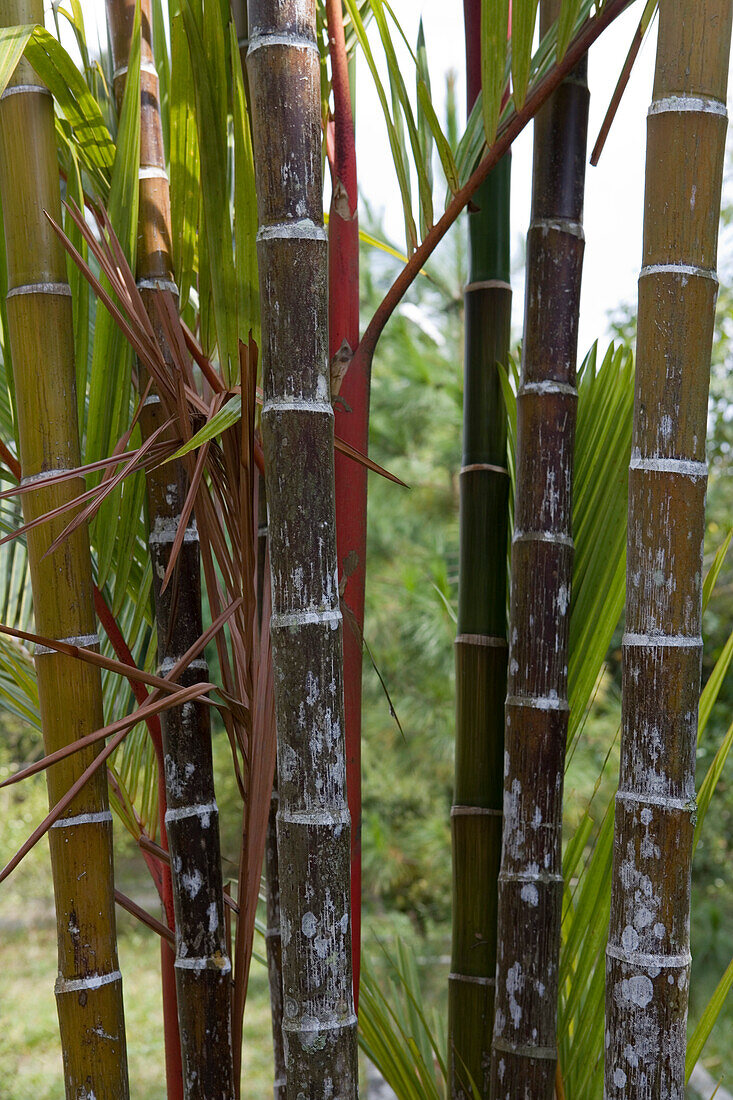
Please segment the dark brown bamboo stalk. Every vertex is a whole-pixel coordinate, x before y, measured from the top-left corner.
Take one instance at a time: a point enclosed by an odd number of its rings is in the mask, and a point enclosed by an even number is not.
[[[274,1100],[286,1100],[286,1079],[282,1024],[283,1020],[282,942],[280,923],[280,893],[277,848],[277,815],[279,800],[276,776],[271,796],[265,853],[266,915],[266,950],[270,993],[274,1072],[273,1090]],[[260,627],[262,622],[263,600],[265,594],[264,573],[268,563],[267,542],[268,527],[265,482],[263,475],[258,474],[258,539],[257,562],[257,604]]]
[[[472,1097],[474,1084],[482,1096],[488,1095],[494,1010],[497,887],[501,850],[503,778],[504,709],[507,661],[506,620],[506,558],[508,531],[508,490],[506,415],[497,364],[507,366],[511,323],[510,246],[510,201],[511,157],[508,153],[476,192],[469,220],[469,279],[464,291],[465,331],[463,443],[460,484],[460,577],[456,650],[456,750],[454,804],[451,811],[453,868],[452,958],[449,979],[449,1039],[448,1052],[451,1098]],[[468,114],[481,90],[481,0],[464,0]]]
[[[234,1097],[231,1037],[230,966],[226,943],[217,805],[214,790],[209,707],[197,703],[166,711],[162,717],[167,807],[165,818],[171,860],[176,928],[176,982],[184,1094],[188,1100]],[[171,583],[162,588],[189,483],[182,463],[164,465],[146,474],[159,664],[163,672],[173,665],[202,633],[201,591],[198,534],[194,519],[188,525]],[[155,297],[168,290],[175,294],[170,233],[170,200],[161,129],[158,79],[152,49],[150,0],[141,0],[141,137],[140,204],[137,261],[137,284],[171,372],[175,369],[161,326]],[[135,8],[134,0],[106,0],[115,69],[115,90],[119,103],[124,88]],[[167,414],[159,396],[154,393],[146,399],[140,421],[144,438],[160,427]],[[209,679],[204,657],[192,662],[179,681],[185,686]],[[141,386],[147,382],[144,367],[138,362]],[[174,1051],[167,1071],[176,1075]]]
[[[643,260],[640,277],[634,421],[629,479],[626,627],[623,643],[623,702],[620,777],[615,811],[613,879],[606,975],[605,1097],[609,1100],[671,1100],[684,1095],[687,1009],[690,968],[689,935],[690,877],[695,805],[695,757],[701,668],[702,560],[707,473],[705,449],[709,373],[717,289],[717,241],[727,122],[726,98],[733,6],[729,0],[661,0],[654,92],[648,118]]]
[[[577,391],[575,387],[578,322],[584,241],[582,222],[589,95],[584,58],[537,114],[535,121],[532,220],[528,234],[525,321],[521,377],[517,401],[517,475],[511,574],[510,645],[506,707],[504,785],[504,832],[499,886],[496,997],[491,1083],[493,1098],[553,1100],[556,1072],[556,1027],[562,891],[561,852],[564,761],[569,709],[567,698],[568,636],[573,555],[571,504]],[[542,0],[540,33],[545,34],[560,9],[560,0]]]
[[[26,522],[73,500],[84,488],[83,478],[42,484],[52,474],[80,466],[72,310],[65,255],[43,211],[61,222],[61,207],[52,97],[27,61],[21,60],[0,100],[0,176],[8,281],[7,315],[17,407],[23,482],[40,486],[22,498]],[[68,1100],[94,1096],[99,1100],[127,1100],[129,1095],[121,976],[117,962],[111,817],[104,768],[100,768],[50,829],[49,836],[57,919],[58,973],[55,989],[61,1036],[65,1092]],[[45,553],[67,523],[63,516],[35,527],[27,536],[36,632],[85,648],[98,648],[87,527],[82,525],[51,554]],[[36,646],[35,659],[45,752],[49,754],[105,725],[99,669],[47,648]],[[47,774],[50,804],[55,805],[99,754],[91,747],[55,765]],[[0,8],[0,25],[43,23],[43,0],[7,0]]]
[[[272,583],[272,633],[278,744],[278,833],[284,997],[284,1030],[288,1100],[332,1096],[349,1100],[357,1095],[356,1019],[353,1006],[350,923],[350,823],[346,800],[341,617],[339,602],[334,514],[333,413],[330,400],[328,356],[328,248],[322,213],[320,71],[314,0],[250,0],[248,66],[251,92],[259,224],[258,247],[263,338],[263,442],[265,451]]]

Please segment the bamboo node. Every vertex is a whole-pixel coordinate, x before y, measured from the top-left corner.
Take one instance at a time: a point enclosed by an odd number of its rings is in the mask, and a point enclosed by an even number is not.
[[[173,295],[178,296],[179,290],[176,283],[170,279],[162,278],[142,278],[136,281],[137,290],[147,289],[161,291],[170,291]],[[149,399],[144,403],[147,404]]]
[[[108,810],[96,812],[81,814],[68,817],[62,817],[52,823],[51,828],[69,828],[87,824],[102,824],[107,823],[111,824],[113,820],[111,812]]]
[[[0,102],[8,97],[17,94],[37,93],[53,98],[49,89],[42,85],[28,84],[19,84],[7,88],[0,96]]]
[[[635,967],[654,969],[687,969],[693,960],[689,951],[677,954],[664,955],[641,952],[627,952],[623,948],[609,942],[606,947],[606,956]]]
[[[227,956],[222,952],[218,952],[215,955],[202,957],[184,957],[176,958],[174,965],[176,969],[183,969],[197,971],[211,970],[223,975],[228,974],[231,970],[231,963]]]
[[[659,795],[622,790],[618,790],[615,797],[616,801],[627,802],[643,806],[651,806],[672,812],[683,812],[696,813],[696,798],[684,799],[672,796]]]
[[[526,531],[515,529],[512,539],[512,543],[527,541],[532,541],[550,543],[561,545],[574,549],[574,542],[570,535],[549,531]]]
[[[98,647],[101,642],[97,633],[66,637],[58,640],[62,644],[75,646],[79,648],[91,648]],[[52,654],[57,654],[61,651],[53,647],[36,644],[34,655],[36,656]]]
[[[288,1031],[292,1033],[319,1033],[323,1031],[329,1031],[342,1030],[355,1027],[357,1024],[357,1018],[354,1013],[350,1013],[349,1015],[340,1020],[332,1021],[322,1021],[316,1020],[312,1024],[310,1021],[316,1018],[308,1017],[301,1018],[301,1022],[295,1021],[284,1019],[282,1025],[283,1031]],[[308,1019],[308,1023],[302,1022],[303,1019]]]
[[[508,644],[505,637],[499,636],[466,633],[457,635],[455,642],[456,645],[461,644],[497,648],[506,648]]]
[[[567,383],[548,380],[547,381],[527,382],[522,384],[519,389],[517,395],[518,398],[528,394],[561,394],[573,397],[577,399],[578,392],[576,387]]]
[[[503,817],[503,810],[494,808],[486,807],[463,805],[457,805],[451,806],[450,817],[467,816],[488,816]]]
[[[667,263],[646,265],[641,268],[639,279],[660,274],[667,274],[678,275],[682,277],[696,277],[708,279],[718,285],[718,279],[716,269],[710,269],[682,263]]]
[[[489,279],[487,280],[478,280],[467,283],[464,287],[464,294],[479,290],[488,289],[503,289],[511,292],[512,288],[510,283],[506,281],[498,279]]]
[[[350,824],[350,817],[348,807],[332,810],[298,811],[278,810],[277,816],[278,820],[291,824],[322,826],[341,826]]]
[[[528,230],[539,229],[545,232],[551,231],[564,232],[581,240],[585,239],[582,223],[571,219],[555,218],[550,217],[533,219]]]
[[[66,474],[72,474],[75,472],[73,468],[59,467],[40,471],[35,474],[22,477],[20,481],[20,486],[27,486],[33,484],[38,483]]]
[[[650,456],[646,457],[636,454],[632,454],[629,467],[632,470],[638,470],[650,472],[661,472],[670,473],[695,479],[707,478],[708,474],[707,463],[685,459]]]
[[[503,1037],[494,1035],[493,1044],[494,1049],[504,1051],[508,1053],[517,1054],[540,1060],[550,1060],[555,1061],[557,1058],[557,1050],[553,1047],[546,1047],[517,1043]]]
[[[471,463],[460,468],[459,475],[463,475],[467,473],[484,471],[496,473],[503,476],[509,476],[509,470],[505,467],[488,463]]]
[[[117,969],[105,974],[94,974],[83,978],[69,979],[60,976],[55,982],[55,995],[59,995],[84,990],[95,990],[105,985],[117,982],[121,982],[122,978],[121,972]]]
[[[156,516],[153,528],[148,537],[149,545],[173,543],[176,539],[179,527],[180,516],[171,517],[167,516]],[[199,539],[195,518],[185,530],[183,539],[183,543],[198,543]]]
[[[534,696],[526,694],[506,695],[506,706],[517,706],[549,711],[569,711],[569,704],[567,700],[556,695],[542,696]]]
[[[283,46],[298,49],[305,49],[312,50],[318,53],[317,43],[311,38],[295,33],[258,33],[249,37],[249,43],[247,53],[247,59],[260,48]]]
[[[468,983],[491,987],[495,987],[495,978],[491,977],[471,975],[467,975],[455,972],[451,972],[448,976],[449,981],[455,981],[464,983]]]
[[[333,416],[333,408],[330,402],[311,401],[295,399],[293,400],[273,400],[263,403],[261,415],[263,416],[270,413],[287,412],[300,412],[305,413],[310,412]]]
[[[335,629],[342,620],[341,610],[335,610],[310,610],[276,613],[272,613],[270,626],[271,630],[287,628],[297,626],[317,624],[331,624],[331,629]]]
[[[140,165],[138,172],[138,180],[151,179],[164,179],[167,183],[169,180],[168,173],[164,167],[153,165]]]
[[[629,632],[622,636],[622,647],[659,647],[682,648],[701,648],[703,644],[701,635],[691,636],[673,634],[645,634]]]
[[[180,659],[176,659],[172,657],[166,657],[161,663],[159,667],[160,675],[167,676],[176,665]],[[185,670],[192,669],[202,671],[208,675],[208,664],[205,658],[195,658],[185,666]]]
[[[158,77],[158,72],[153,62],[145,61],[141,61],[139,68],[140,73],[146,73]],[[114,69],[113,76],[113,81],[115,81],[119,78],[126,75],[130,66],[127,63]]]
[[[218,814],[218,807],[216,801],[212,801],[204,804],[195,804],[166,810],[165,815],[165,824],[191,817],[209,817],[213,814]]]
[[[698,95],[672,95],[653,100],[647,112],[648,116],[667,113],[694,113],[713,114],[727,118],[727,111],[726,104],[722,101],[713,97]]]
[[[71,297],[71,290],[68,283],[56,282],[41,282],[37,283],[20,285],[9,290],[7,294],[7,299],[13,297],[34,294],[41,294]]]
[[[324,242],[328,241],[327,231],[324,226],[320,226],[307,217],[286,222],[279,222],[261,226],[258,230],[256,239],[258,243],[266,241],[294,239],[303,240],[314,240]]]

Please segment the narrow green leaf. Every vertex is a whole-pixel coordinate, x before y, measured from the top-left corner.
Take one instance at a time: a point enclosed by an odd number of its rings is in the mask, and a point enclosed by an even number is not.
[[[78,155],[101,200],[106,202],[110,184],[110,173],[115,157],[115,148],[97,103],[73,61],[59,42],[42,27],[36,27],[25,48],[25,53],[31,64],[53,95],[61,112],[73,128],[77,144]]]
[[[200,203],[200,164],[195,112],[195,100],[190,58],[182,17],[179,13],[171,20],[171,61],[172,65],[170,99],[170,177],[172,244],[176,281],[179,291],[179,306],[182,312],[186,309],[192,284],[198,269],[197,250],[198,219]]]
[[[512,8],[512,74],[513,94],[515,105],[518,110],[524,105],[529,79],[532,56],[532,44],[534,36],[538,0],[514,0]]]
[[[163,139],[166,164],[170,163],[170,102],[171,68],[165,32],[165,21],[162,0],[152,0],[152,42],[155,64],[159,79],[159,93],[160,115],[163,134]]]
[[[501,103],[506,85],[505,80],[509,10],[509,0],[482,0],[481,15],[481,52],[482,104],[484,135],[487,146],[491,146],[495,139],[500,115]],[[512,18],[515,19],[516,0]]]
[[[0,95],[4,92],[22,56],[29,41],[37,28],[32,24],[0,28]]]
[[[443,170],[450,192],[455,193],[459,188],[459,174],[450,145],[441,128],[433,107],[429,91],[424,82],[420,80],[417,87],[418,101],[421,108],[422,115],[435,141]]]
[[[213,416],[206,423],[191,439],[175,452],[168,461],[173,461],[196,449],[204,443],[214,438],[239,421],[241,414],[241,399],[240,395],[235,395]]]
[[[256,240],[258,222],[254,173],[254,157],[246,95],[234,23],[230,22],[230,49],[234,98],[233,130],[234,134],[234,227],[236,258],[235,268],[237,284],[239,339],[246,344],[251,332],[256,344],[260,345],[260,324],[259,291]]]
[[[562,0],[561,10],[557,22],[557,35],[556,58],[557,64],[561,61],[572,38],[580,6],[580,0]]]

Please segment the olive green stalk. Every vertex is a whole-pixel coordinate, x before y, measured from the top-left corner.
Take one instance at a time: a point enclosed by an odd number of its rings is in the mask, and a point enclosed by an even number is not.
[[[209,707],[195,703],[167,710],[161,717],[167,805],[165,823],[171,856],[176,932],[175,970],[185,1100],[221,1100],[234,1096],[231,1026],[231,971],[225,932],[218,813],[214,788]],[[165,673],[202,634],[199,539],[195,520],[189,520],[170,585],[164,591],[162,585],[188,491],[188,479],[180,461],[147,472],[149,534],[160,669]],[[163,148],[158,81],[152,48],[150,0],[141,0],[141,126],[140,203],[136,281],[166,360],[174,369],[162,328],[155,298],[167,290],[177,296],[173,273],[170,224],[170,195]],[[119,103],[123,94],[135,8],[135,0],[106,0],[115,69],[115,91]],[[144,402],[139,424],[145,437],[160,427],[168,414],[154,391]],[[209,679],[205,659],[193,660],[179,682],[186,686]],[[141,386],[147,381],[142,363],[138,364]]]
[[[17,404],[23,484],[39,486],[23,497],[25,522],[73,500],[85,487],[81,478],[45,486],[48,476],[80,466],[72,312],[65,254],[44,212],[62,221],[52,98],[29,64],[22,59],[0,100],[0,177],[8,278],[7,317]],[[58,976],[55,989],[62,1044],[64,1084],[68,1100],[94,1096],[99,1100],[127,1100],[129,1095],[121,977],[118,965],[115,927],[112,828],[104,769],[99,769],[49,832],[57,920]],[[68,520],[68,516],[40,525],[27,534],[36,632],[88,648],[98,649],[87,527],[81,526],[50,555],[43,557]],[[45,752],[50,753],[104,725],[100,672],[86,663],[37,646],[35,659]],[[91,763],[97,751],[92,748],[69,757],[47,772],[49,800],[53,806]],[[7,0],[0,9],[2,26],[43,23],[43,0]]]
[[[690,968],[689,933],[691,856],[695,814],[695,757],[701,670],[702,560],[707,473],[705,450],[709,374],[717,283],[717,242],[727,123],[726,98],[733,6],[729,0],[661,0],[654,94],[648,116],[643,256],[639,292],[635,405],[629,480],[626,622],[623,644],[623,707],[619,789],[616,797],[611,911],[606,972],[605,1097],[609,1100],[671,1100],[684,1095],[687,1009]]]
[[[449,1040],[448,1057],[451,1098],[471,1097],[473,1082],[483,1097],[488,1094],[495,979],[497,882],[501,854],[504,716],[507,660],[506,621],[506,571],[509,477],[507,466],[506,416],[498,369],[508,363],[512,295],[510,281],[510,197],[511,157],[508,153],[477,192],[469,219],[469,277],[464,293],[465,331],[463,447],[460,477],[460,568],[456,655],[456,737],[454,802],[451,813],[453,862],[452,968],[449,977]],[[465,4],[470,110],[479,87],[471,87],[471,45],[477,42],[478,5]],[[475,70],[480,85],[480,65]]]
[[[335,538],[334,495],[334,421],[329,392],[328,341],[328,247],[322,212],[320,66],[317,44],[315,0],[250,0],[247,62],[251,94],[259,225],[258,248],[263,338],[263,395],[262,428],[266,471],[272,589],[272,640],[278,748],[278,848],[283,959],[284,1035],[288,1100],[332,1096],[350,1100],[357,1095],[356,1020],[353,1003],[350,922],[350,824],[345,788],[342,634]]]
[[[584,59],[541,108],[535,121],[532,218],[528,233],[525,323],[520,384],[517,399],[516,493],[511,572],[510,643],[506,706],[504,783],[504,831],[499,888],[496,999],[490,1095],[496,1100],[522,1097],[553,1100],[556,1071],[556,1030],[562,889],[562,797],[569,708],[567,699],[568,641],[573,553],[571,522],[576,408],[576,355],[584,238],[582,224],[589,93]],[[559,11],[559,0],[542,0],[540,33],[545,34]]]

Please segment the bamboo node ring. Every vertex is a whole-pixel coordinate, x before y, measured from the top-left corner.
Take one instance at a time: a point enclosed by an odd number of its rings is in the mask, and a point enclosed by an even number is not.
[[[72,645],[78,648],[92,648],[100,644],[99,634],[93,633],[84,635],[67,637],[57,640],[61,643],[68,645]],[[36,656],[51,654],[59,654],[59,650],[39,644],[35,647],[34,655]]]

